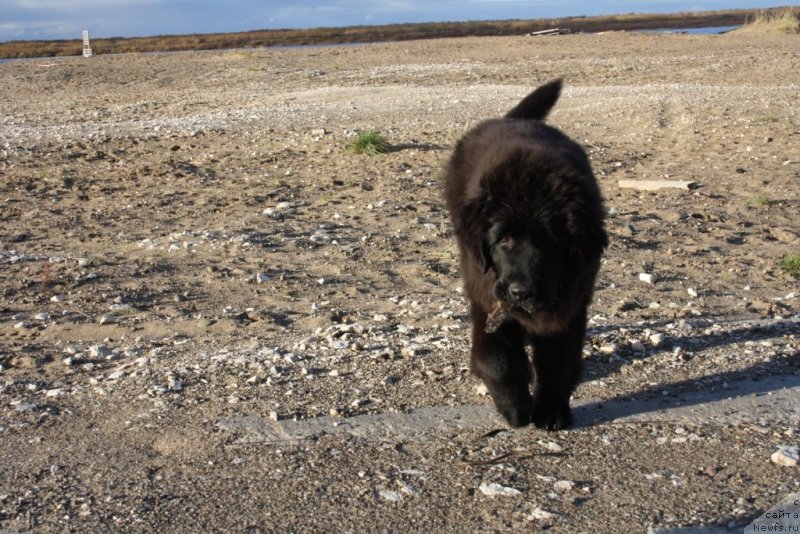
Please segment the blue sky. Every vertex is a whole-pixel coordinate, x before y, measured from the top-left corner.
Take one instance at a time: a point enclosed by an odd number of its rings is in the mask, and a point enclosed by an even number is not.
[[[82,30],[87,29],[93,37],[125,37],[172,34],[230,32],[262,29],[295,28],[412,22],[517,19],[625,13],[658,13],[780,6],[787,3],[765,1],[679,0],[628,1],[552,0],[295,0],[288,1],[220,0],[0,0],[0,40],[65,39],[80,38]]]

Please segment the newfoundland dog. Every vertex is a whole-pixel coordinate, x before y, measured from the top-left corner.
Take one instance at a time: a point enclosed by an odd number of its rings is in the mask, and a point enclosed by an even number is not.
[[[461,274],[469,303],[472,328],[471,370],[483,380],[498,409],[511,426],[518,427],[532,423],[541,429],[558,430],[571,425],[570,397],[580,378],[587,312],[603,250],[607,245],[601,194],[583,148],[556,129],[542,122],[561,94],[561,79],[544,84],[526,97],[503,118],[487,120],[469,131],[458,143],[446,168],[444,194],[461,253]],[[533,374],[526,347],[531,346],[533,355]],[[533,396],[528,389],[533,377]]]

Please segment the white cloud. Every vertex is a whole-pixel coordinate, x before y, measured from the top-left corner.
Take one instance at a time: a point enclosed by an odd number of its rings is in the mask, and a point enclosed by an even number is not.
[[[38,39],[53,39],[52,35],[63,36],[71,36],[78,39],[79,35],[74,25],[65,21],[57,20],[42,21],[10,22],[0,23],[0,40],[12,40],[19,39],[23,40]]]
[[[0,23],[0,33],[4,33],[13,34],[23,29],[22,25],[18,23],[13,23],[7,22],[5,23]]]

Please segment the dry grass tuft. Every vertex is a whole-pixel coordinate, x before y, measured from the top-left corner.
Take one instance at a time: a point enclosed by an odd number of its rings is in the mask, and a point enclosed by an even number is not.
[[[744,26],[736,32],[796,34],[800,33],[800,9],[791,7],[762,11],[749,18]]]

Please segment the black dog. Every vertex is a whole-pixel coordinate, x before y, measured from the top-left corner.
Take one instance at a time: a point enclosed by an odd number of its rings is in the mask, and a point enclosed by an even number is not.
[[[561,94],[561,79],[534,90],[503,118],[485,121],[467,133],[458,143],[446,169],[444,193],[461,253],[461,271],[470,307],[472,330],[471,370],[483,380],[500,412],[512,426],[518,427],[533,422],[537,427],[555,431],[571,425],[570,397],[580,378],[587,310],[603,250],[607,245],[601,195],[584,150],[562,133],[542,122]],[[526,348],[529,344],[533,348],[534,392],[530,395],[531,367]]]

